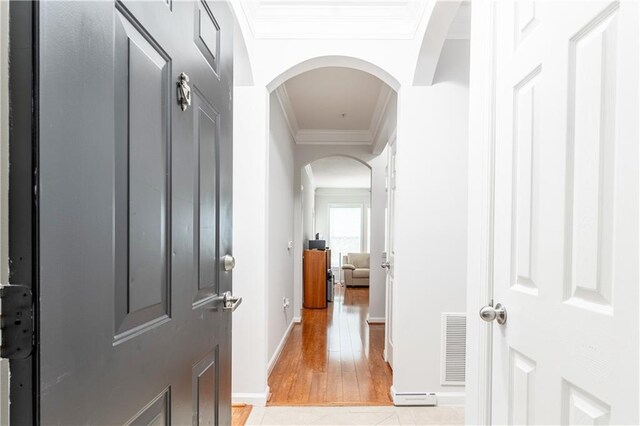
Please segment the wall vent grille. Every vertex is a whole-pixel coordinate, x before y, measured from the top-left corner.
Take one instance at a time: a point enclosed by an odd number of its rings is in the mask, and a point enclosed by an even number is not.
[[[442,333],[441,364],[441,385],[453,385],[464,386],[465,382],[466,342],[466,313],[442,313]]]

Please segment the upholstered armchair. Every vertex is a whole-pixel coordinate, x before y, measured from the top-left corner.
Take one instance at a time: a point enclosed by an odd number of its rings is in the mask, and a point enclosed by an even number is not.
[[[369,286],[370,258],[369,253],[349,253],[343,257],[342,271],[346,286]]]

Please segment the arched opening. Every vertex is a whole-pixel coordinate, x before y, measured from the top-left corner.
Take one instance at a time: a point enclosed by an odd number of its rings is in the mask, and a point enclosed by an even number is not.
[[[301,62],[289,68],[271,81],[266,87],[269,92],[273,91],[284,83],[300,74],[320,68],[335,67],[349,68],[370,74],[378,78],[390,87],[396,92],[400,89],[400,84],[398,80],[388,72],[382,68],[368,61],[358,58],[350,56],[345,56],[334,55],[328,56],[315,57]]]
[[[287,375],[314,374],[314,371],[297,372],[284,370],[288,357],[303,354],[317,358],[318,365],[328,368],[331,357],[328,347],[337,333],[351,333],[354,342],[359,342],[356,353],[344,353],[355,363],[361,363],[369,373],[383,372],[383,389],[392,385],[392,371],[383,356],[385,337],[385,296],[386,274],[380,265],[385,243],[385,187],[386,145],[396,132],[398,80],[374,65],[356,58],[329,56],[303,62],[283,73],[269,84],[269,142],[267,239],[274,249],[268,251],[268,330],[269,384],[272,394],[271,405],[294,403],[289,398]],[[306,261],[320,250],[324,259],[318,270],[324,281],[316,305],[307,304],[308,290]],[[363,403],[391,404],[390,395],[365,391]],[[353,395],[329,395],[322,396],[324,403],[348,403]],[[303,335],[309,328],[315,330],[312,343]],[[286,253],[277,248],[285,241],[289,248]],[[342,386],[343,377],[334,377],[336,386]],[[301,338],[286,340],[287,332]],[[350,329],[339,328],[349,323],[353,325]],[[288,325],[292,320],[303,325]],[[282,279],[289,272],[291,280]],[[285,333],[285,341],[278,340]]]

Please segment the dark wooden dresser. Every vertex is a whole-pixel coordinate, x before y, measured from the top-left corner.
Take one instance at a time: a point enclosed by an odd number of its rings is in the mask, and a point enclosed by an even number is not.
[[[303,307],[311,309],[327,308],[327,270],[329,266],[330,250],[305,250],[303,257],[303,278],[304,282]]]

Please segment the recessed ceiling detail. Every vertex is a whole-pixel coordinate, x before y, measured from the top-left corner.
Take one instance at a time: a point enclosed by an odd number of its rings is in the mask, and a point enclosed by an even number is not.
[[[380,124],[385,114],[390,100],[394,94],[392,89],[375,76],[358,70],[339,67],[328,67],[314,70],[301,74],[289,80],[278,88],[276,92],[285,113],[291,133],[298,144],[330,145],[339,144],[362,145],[372,145],[380,129]]]
[[[257,39],[281,39],[285,38],[328,39],[348,38],[353,39],[411,39],[415,37],[420,21],[429,2],[424,0],[241,0],[240,3],[249,24],[253,37]]]

